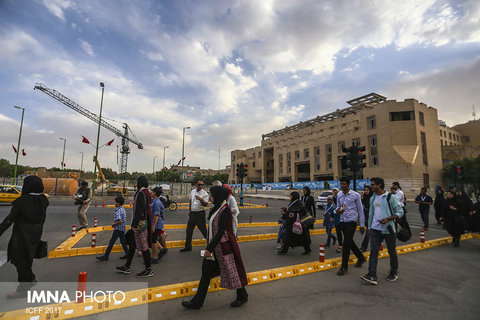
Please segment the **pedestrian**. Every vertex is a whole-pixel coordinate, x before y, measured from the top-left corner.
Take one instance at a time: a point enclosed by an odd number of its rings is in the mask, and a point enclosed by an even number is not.
[[[425,231],[427,231],[429,227],[429,213],[430,207],[433,203],[433,199],[428,195],[427,194],[427,190],[424,186],[422,189],[421,187],[421,192],[415,199],[415,203],[419,203],[419,212],[424,225],[423,227]]]
[[[234,233],[237,238],[238,230],[238,216],[240,213],[235,197],[234,197],[232,188],[227,184],[222,185],[220,181],[216,181],[220,183],[220,187],[221,185],[229,191],[229,195],[227,199],[227,203],[229,206],[232,213],[232,220]]]
[[[209,213],[209,223],[207,245],[204,251],[202,250],[204,258],[202,264],[202,275],[195,296],[189,301],[182,301],[182,305],[186,308],[191,309],[200,309],[203,305],[211,279],[216,276],[221,275],[220,287],[232,290],[236,290],[236,300],[229,305],[232,307],[239,307],[248,301],[248,295],[245,287],[247,284],[247,278],[239,247],[233,233],[232,214],[226,201],[229,193],[227,189],[220,186],[216,186],[209,189],[213,199],[213,206]]]
[[[354,267],[360,267],[367,261],[353,239],[357,225],[357,221],[360,221],[360,232],[362,235],[365,231],[365,219],[360,195],[358,192],[354,191],[349,188],[350,180],[343,176],[340,180],[341,192],[338,193],[337,205],[336,212],[340,214],[340,226],[344,236],[343,242],[342,259],[342,263],[341,267],[337,273],[337,275],[341,276],[345,275],[348,269],[348,262],[350,254],[350,249],[355,254],[358,260]]]
[[[399,182],[393,182],[392,185],[395,191],[395,195],[399,201],[405,214],[406,212],[407,214],[406,203],[406,197],[403,191],[400,186]]]
[[[316,220],[316,210],[315,201],[313,197],[311,195],[311,191],[309,187],[306,186],[302,188],[303,196],[301,197],[301,201],[303,205],[310,215],[312,215]],[[313,228],[313,224],[311,228],[312,230]]]
[[[25,178],[21,196],[12,202],[12,207],[9,214],[0,225],[0,236],[13,224],[14,224],[7,251],[7,260],[15,266],[17,271],[19,284],[15,292],[7,294],[7,298],[11,299],[25,297],[28,290],[36,284],[37,280],[35,275],[32,271],[33,259],[41,257],[36,256],[36,252],[42,244],[41,238],[46,217],[46,210],[49,204],[47,197],[43,194],[44,188],[42,181],[39,177],[31,175]]]
[[[471,230],[473,232],[479,232],[480,230],[480,194],[477,194],[476,198],[476,202],[473,206],[472,214],[471,219],[472,223]]]
[[[457,196],[455,192],[451,188],[447,193],[447,198],[445,199],[442,213],[445,223],[446,229],[452,237],[452,243],[453,247],[459,247],[460,243],[459,244],[461,234],[464,232],[465,222],[465,218],[463,212],[463,205],[461,200]]]
[[[287,209],[286,207],[282,207],[280,211],[280,216],[278,220],[279,226],[280,224],[276,241],[277,245],[276,249],[281,249],[283,246],[282,236],[285,228],[285,223],[286,221],[282,218],[285,214],[286,216]]]
[[[403,209],[400,204],[397,198],[384,191],[384,179],[376,177],[371,179],[371,186],[374,193],[371,199],[367,233],[370,238],[371,247],[369,261],[369,269],[366,275],[361,276],[361,279],[372,284],[377,285],[377,269],[379,249],[382,242],[385,240],[390,258],[390,270],[386,280],[392,282],[398,280],[398,258],[396,250],[396,227],[394,220],[398,219],[404,215]]]
[[[135,275],[138,277],[149,277],[153,276],[153,272],[151,268],[151,255],[149,249],[151,246],[151,207],[151,194],[148,189],[148,179],[144,176],[137,177],[137,191],[134,197],[133,206],[133,216],[131,224],[131,229],[127,233],[126,238],[129,245],[128,257],[125,265],[116,267],[117,272],[128,274],[131,272],[131,264],[135,254],[136,248],[140,251],[144,260],[145,270]]]
[[[367,185],[365,187],[364,185],[364,190],[362,196],[362,200],[363,210],[365,218],[365,221],[368,221],[369,215],[370,203],[370,199],[372,195],[371,187]],[[369,237],[367,233],[366,233],[363,241],[360,247],[360,249],[363,253],[367,250],[369,242]]]
[[[151,264],[158,264],[159,260],[168,252],[166,245],[166,235],[164,230],[164,211],[165,209],[160,197],[162,194],[162,190],[160,187],[156,187],[151,191],[152,196],[151,211],[153,220],[151,225],[152,239],[152,253]]]
[[[333,202],[333,196],[328,196],[327,199],[327,204],[325,207],[324,217],[324,221],[323,226],[325,226],[327,236],[327,240],[325,245],[326,247],[330,247],[330,242],[332,238],[333,240],[333,245],[335,245],[337,238],[332,234],[332,230],[334,226],[334,212],[336,207],[334,203]]]
[[[88,187],[88,183],[85,181],[83,181],[80,188],[78,188],[74,195],[75,203],[78,206],[77,211],[77,215],[80,227],[76,230],[78,231],[88,227],[88,221],[86,216],[86,212],[88,211],[92,198],[92,190]]]
[[[179,250],[181,252],[192,251],[192,240],[193,232],[196,226],[200,231],[205,238],[207,238],[206,219],[206,213],[205,209],[208,204],[209,197],[208,193],[204,189],[204,183],[201,179],[196,182],[196,187],[191,191],[189,199],[189,218],[187,223],[185,247]]]
[[[438,186],[438,191],[437,189],[436,196],[434,201],[434,205],[435,217],[437,221],[437,224],[441,224],[442,222],[442,210],[444,199],[445,201],[444,195],[444,191],[441,186]]]
[[[338,245],[339,245],[336,251],[337,253],[341,253],[342,252],[343,244],[343,236],[340,224],[340,216],[335,210],[333,215],[334,219],[334,223],[336,231],[336,233],[338,241]],[[337,205],[337,197],[339,190],[338,188],[333,188],[332,191],[333,203],[336,209]]]
[[[284,231],[282,235],[283,247],[277,251],[278,254],[283,255],[287,253],[289,247],[293,248],[301,245],[304,249],[303,255],[311,253],[310,245],[311,241],[309,230],[309,228],[302,228],[302,233],[299,235],[293,233],[292,230],[294,222],[297,220],[297,214],[299,219],[300,220],[307,216],[307,212],[305,208],[302,204],[300,200],[300,196],[298,192],[295,191],[290,193],[290,202],[287,208],[286,212],[282,217],[286,222]]]
[[[462,203],[463,212],[464,216],[465,224],[465,231],[469,232],[471,229],[471,218],[473,211],[473,203],[472,201],[465,191],[461,190],[460,189],[457,193],[458,198]]]
[[[114,221],[112,225],[114,229],[108,246],[104,254],[95,258],[101,261],[108,261],[110,253],[117,239],[119,239],[124,251],[124,255],[119,258],[122,259],[126,259],[128,256],[128,250],[125,239],[126,225],[126,212],[124,208],[123,209],[124,199],[121,195],[115,198],[115,210]]]

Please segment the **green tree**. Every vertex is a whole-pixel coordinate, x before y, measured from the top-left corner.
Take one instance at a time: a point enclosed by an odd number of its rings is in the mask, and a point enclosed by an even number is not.
[[[443,182],[447,185],[453,185],[455,182],[455,177],[454,179],[455,172],[454,168],[458,166],[462,166],[464,174],[462,181],[457,181],[457,185],[466,185],[467,188],[476,193],[480,192],[480,156],[476,158],[464,158],[456,161],[452,164],[447,165],[442,171],[442,178]]]

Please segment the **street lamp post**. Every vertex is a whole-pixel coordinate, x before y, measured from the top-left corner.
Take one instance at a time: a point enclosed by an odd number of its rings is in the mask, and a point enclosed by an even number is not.
[[[180,194],[182,194],[183,190],[183,176],[184,158],[184,149],[185,131],[186,129],[190,129],[190,127],[183,127],[183,133],[182,146],[182,150],[181,167],[181,179]]]
[[[66,138],[59,138],[59,139],[64,141],[63,150],[62,160],[61,165],[62,170],[66,169],[65,168],[64,160],[65,152],[66,142]]]
[[[80,175],[83,171],[83,161],[84,153],[82,152],[78,152],[81,153],[82,157],[81,155],[81,162]]]
[[[169,148],[169,146],[164,146],[163,149],[164,147],[163,160],[162,175],[162,182],[165,182],[165,177],[164,179],[165,171],[165,154],[166,148]]]
[[[159,157],[158,156],[154,156],[153,159],[153,172],[152,170],[153,174],[155,174],[155,159]]]
[[[97,139],[96,148],[96,152],[94,162],[95,160],[94,167],[93,181],[92,192],[92,196],[94,196],[96,187],[96,161],[98,161],[98,151],[100,132],[101,124],[102,110],[103,106],[104,88],[104,83],[100,81],[100,87],[102,88],[101,101],[99,117],[98,124]]]
[[[18,106],[14,106],[14,108],[21,109],[22,111],[21,124],[20,129],[18,142],[17,146],[16,159],[13,180],[14,178],[14,184],[17,184],[17,172],[18,158],[20,151],[20,147],[21,137],[23,125],[24,114],[25,108],[22,108]]]

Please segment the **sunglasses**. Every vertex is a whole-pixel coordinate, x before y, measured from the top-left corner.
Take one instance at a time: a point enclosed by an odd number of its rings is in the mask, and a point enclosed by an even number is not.
[[[204,184],[197,184],[197,186],[204,186]]]

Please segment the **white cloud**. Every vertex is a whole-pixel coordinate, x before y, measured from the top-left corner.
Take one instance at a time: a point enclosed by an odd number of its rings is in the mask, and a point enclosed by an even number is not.
[[[67,20],[65,18],[64,11],[67,9],[72,7],[73,5],[72,1],[68,0],[41,0],[41,3],[54,15],[61,20],[63,21]]]
[[[90,56],[94,56],[94,52],[92,46],[86,41],[82,39],[79,39],[80,45],[83,50]]]

